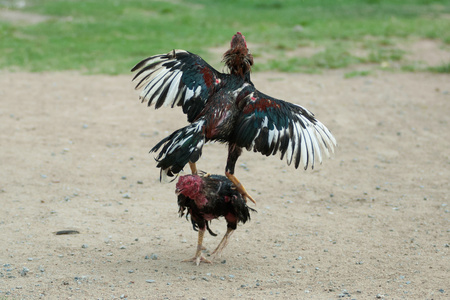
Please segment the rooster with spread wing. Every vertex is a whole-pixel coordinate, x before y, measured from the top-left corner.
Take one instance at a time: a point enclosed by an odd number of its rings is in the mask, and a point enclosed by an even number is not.
[[[297,169],[301,164],[305,169],[314,167],[315,161],[322,162],[322,153],[329,157],[337,143],[330,131],[305,108],[299,105],[276,99],[257,90],[250,79],[250,74],[253,58],[248,49],[243,35],[239,32],[232,37],[230,49],[224,54],[224,61],[230,72],[226,74],[216,70],[198,56],[185,50],[174,50],[166,54],[152,56],[138,63],[131,71],[138,71],[133,80],[139,80],[136,89],[143,88],[139,98],[150,105],[154,104],[156,109],[162,106],[181,106],[190,124],[174,132],[152,148],[151,152],[160,151],[156,158],[161,172],[168,176],[173,176],[178,173],[189,163],[193,174],[198,173],[195,164],[201,156],[203,145],[209,141],[217,141],[228,144],[228,155],[225,174],[245,198],[255,202],[234,174],[237,160],[244,148],[250,151],[259,152],[267,156],[280,153],[281,159],[286,158],[288,166],[293,162]]]

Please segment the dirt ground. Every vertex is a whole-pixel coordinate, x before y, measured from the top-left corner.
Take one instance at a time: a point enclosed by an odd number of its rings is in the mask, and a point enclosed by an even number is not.
[[[344,70],[316,75],[268,73],[253,73],[253,82],[262,92],[306,106],[333,132],[339,144],[335,155],[311,171],[298,170],[276,157],[268,157],[246,151],[238,161],[236,174],[257,201],[251,222],[238,227],[222,257],[211,265],[180,262],[194,255],[197,236],[187,219],[178,217],[174,183],[160,183],[158,170],[149,149],[170,132],[186,124],[186,118],[179,109],[154,109],[140,103],[129,76],[84,76],[74,73],[44,73],[40,74],[0,72],[0,204],[0,299],[238,299],[447,299],[450,295],[450,214],[449,199],[450,157],[450,75],[377,72],[368,77],[344,78]],[[198,168],[212,173],[223,174],[227,152],[226,145],[208,144],[204,149]],[[218,237],[206,236],[205,247],[213,250],[226,230],[225,220],[212,221],[211,229],[219,233]],[[56,235],[59,230],[77,230],[80,234]]]

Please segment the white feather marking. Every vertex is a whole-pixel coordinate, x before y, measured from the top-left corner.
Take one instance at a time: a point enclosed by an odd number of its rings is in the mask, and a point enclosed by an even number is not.
[[[253,147],[255,147],[255,142],[256,140],[259,136],[261,129],[258,129],[257,134],[256,132],[255,137],[252,142],[250,147],[248,147],[249,151],[250,149],[254,149],[257,150]]]
[[[268,125],[268,117],[266,116],[265,115],[264,119],[261,124],[261,128],[267,127]]]
[[[272,145],[276,130],[275,128],[271,130],[270,129],[268,135],[268,139],[267,141],[270,148]]]
[[[275,146],[279,139],[280,134],[279,130],[275,127],[273,131],[273,136],[272,143],[275,143],[274,148],[272,153],[273,153],[279,149],[276,147]]]
[[[292,139],[289,139],[289,141],[286,153],[287,163],[289,165],[291,164],[292,160],[293,151],[292,147],[293,147],[292,143]],[[289,129],[288,129],[286,134],[289,136]]]
[[[156,77],[150,81],[141,94],[142,95],[144,99],[150,100],[150,99],[157,90],[164,82],[162,78],[167,75],[168,69],[164,68],[161,69]]]
[[[300,150],[300,146],[301,136],[300,138],[301,133],[300,124],[296,121],[293,122],[293,127],[294,131],[293,138],[295,141],[295,147],[293,153],[293,158],[295,158],[295,162],[297,165],[297,154]],[[300,154],[301,156],[301,151]]]
[[[193,96],[194,95],[194,91],[191,89],[187,88],[185,95],[184,103],[188,102]]]
[[[312,146],[311,136],[311,132],[310,130],[311,128],[310,123],[305,123],[306,129],[305,127],[304,133],[305,131],[305,138],[307,150],[307,155],[308,161],[306,167],[307,169],[308,163],[311,163],[313,168],[314,164],[314,154]]]
[[[165,105],[169,103],[170,102],[172,106],[175,104],[178,97],[177,93],[179,92],[179,85],[181,77],[184,74],[180,71],[177,71],[175,76],[170,84],[170,86],[167,96],[168,101],[165,101]]]
[[[321,148],[322,148],[325,153],[326,157],[330,157],[330,152],[328,151],[328,147],[325,140],[327,138],[325,134],[324,132],[323,134],[323,129],[321,126],[317,126],[320,124],[316,124],[315,129],[316,129],[315,134],[316,132],[316,136]]]
[[[328,152],[328,147],[331,153],[335,152],[334,151],[334,147],[336,146],[336,141],[332,134],[331,133],[322,123],[318,122],[317,127],[318,125],[321,130],[320,132],[321,134],[321,138],[322,138]]]
[[[198,97],[200,94],[201,90],[201,86],[199,85],[196,89],[194,95],[194,97]]]
[[[300,126],[301,132],[301,156],[303,167],[306,168],[307,166],[307,154],[308,156],[306,145],[305,133],[303,128],[304,127]]]
[[[161,86],[160,90],[157,92],[159,93],[154,96],[154,99],[159,99],[161,95],[161,94],[168,85],[170,90],[170,85],[171,85],[175,77],[178,75],[179,71],[171,71],[173,72],[168,72],[165,77],[161,80],[163,83]],[[172,101],[173,103],[173,98],[167,96],[169,95],[167,93],[163,104],[164,106],[168,106]]]
[[[317,154],[319,163],[322,163],[322,156],[321,147],[320,149],[317,137],[317,130],[314,130],[314,135],[312,136],[313,140],[314,147],[315,149],[315,153]]]
[[[148,76],[139,86],[139,87],[145,84],[146,84],[145,88],[143,90],[140,95],[144,100],[149,91],[152,87],[153,86],[152,82],[154,78],[160,74],[163,70],[161,69],[159,69],[151,72],[145,72],[146,76]]]
[[[136,88],[137,89],[141,88],[144,85],[149,83],[162,71],[167,68],[165,68],[161,66],[166,60],[162,60],[159,64],[155,66],[151,69],[145,71],[141,74],[135,79],[141,80],[146,77],[148,77],[140,83]]]

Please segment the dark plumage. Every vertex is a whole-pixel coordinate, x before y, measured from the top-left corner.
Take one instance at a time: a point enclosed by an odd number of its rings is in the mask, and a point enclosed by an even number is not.
[[[288,165],[293,162],[296,168],[301,165],[306,169],[309,165],[313,168],[316,160],[322,163],[322,153],[329,157],[337,142],[328,129],[307,110],[301,106],[271,97],[257,90],[250,80],[250,75],[253,59],[248,49],[243,35],[238,32],[232,39],[230,48],[224,55],[224,61],[231,74],[220,73],[198,56],[185,50],[174,50],[166,54],[152,56],[138,63],[132,70],[137,72],[133,80],[139,80],[136,89],[143,88],[139,98],[156,108],[163,106],[181,106],[191,124],[176,131],[152,148],[151,152],[159,152],[156,158],[158,162],[157,167],[161,168],[161,174],[172,176],[180,172],[186,164],[190,164],[192,172],[196,172],[195,164],[202,154],[202,146],[209,141],[218,141],[228,144],[228,155],[225,173],[245,198],[254,201],[234,175],[236,163],[244,148],[267,156],[279,153],[282,159],[286,158]]]
[[[248,207],[242,196],[235,188],[232,182],[224,176],[208,174],[204,176],[194,175],[189,175],[181,176],[176,185],[176,193],[178,197],[179,213],[181,218],[187,210],[186,217],[190,216],[194,230],[199,230],[198,244],[195,256],[187,261],[195,261],[197,265],[202,261],[210,262],[201,254],[203,237],[205,230],[215,237],[217,235],[208,227],[211,220],[224,216],[227,223],[227,232],[217,247],[212,253],[212,255],[219,255],[227,244],[230,236],[236,228],[239,222],[245,223],[250,220],[250,210],[255,211]]]

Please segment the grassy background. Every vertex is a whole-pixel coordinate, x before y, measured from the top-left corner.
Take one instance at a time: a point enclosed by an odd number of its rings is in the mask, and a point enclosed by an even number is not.
[[[136,62],[150,55],[167,52],[174,48],[183,49],[200,54],[215,66],[219,66],[221,57],[208,51],[212,47],[225,46],[236,31],[242,31],[247,39],[259,47],[251,49],[256,58],[266,56],[272,59],[256,60],[256,70],[275,70],[295,72],[315,72],[325,69],[346,67],[359,64],[380,63],[386,61],[401,61],[405,53],[398,46],[414,39],[433,39],[441,41],[445,45],[450,45],[450,0],[229,0],[225,1],[193,0],[152,1],[146,0],[88,0],[80,1],[36,0],[22,1],[2,0],[0,8],[44,15],[49,17],[46,21],[35,24],[11,22],[0,19],[0,69],[39,71],[56,70],[78,70],[88,73],[103,73],[112,74],[127,73]],[[307,57],[290,56],[285,54],[300,47],[318,47],[324,50]],[[430,69],[438,72],[449,72],[449,63]],[[403,65],[404,70],[418,70],[417,66]],[[355,75],[366,75],[364,71],[350,73]],[[363,55],[356,55],[354,49],[362,50]]]

